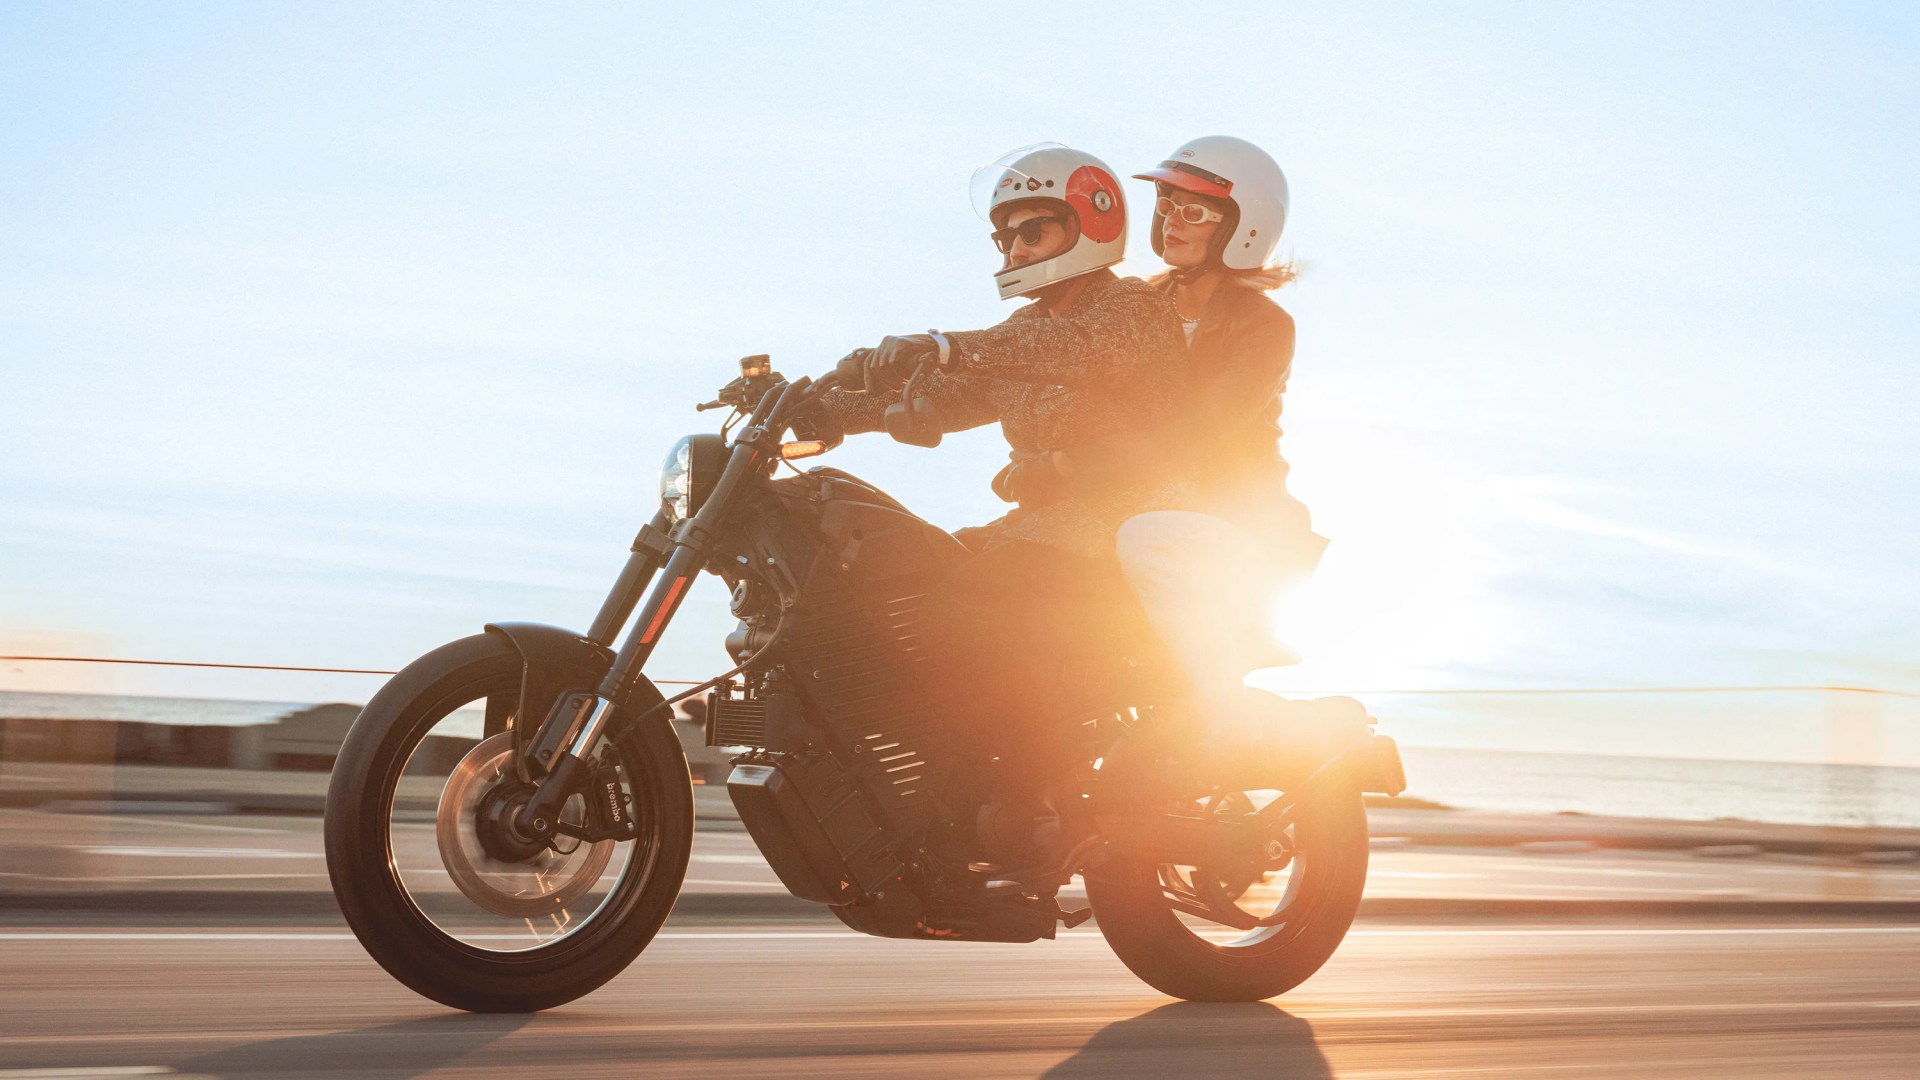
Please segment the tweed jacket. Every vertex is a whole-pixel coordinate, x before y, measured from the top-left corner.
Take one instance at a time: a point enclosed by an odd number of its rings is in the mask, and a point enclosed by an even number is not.
[[[1017,309],[1002,324],[980,331],[946,332],[954,350],[947,367],[925,379],[920,390],[935,407],[943,432],[955,432],[998,422],[1015,454],[1036,454],[1119,436],[1138,426],[1158,426],[1172,421],[1185,343],[1176,311],[1168,295],[1137,279],[1122,279],[1105,270],[1096,272],[1065,310],[1052,311],[1041,301]],[[1134,483],[1117,483],[1034,506],[1021,506],[986,526],[962,531],[961,538],[976,550],[1015,540],[1033,541],[1097,559],[1112,556],[1117,526],[1132,514],[1177,506],[1193,497],[1184,478],[1159,475]],[[898,397],[833,391],[821,403],[838,416],[848,433],[881,430],[886,407]]]
[[[1004,475],[995,487],[1029,505],[1118,482],[1142,483],[1142,473],[1173,468],[1192,478],[1191,500],[1177,509],[1192,509],[1233,520],[1255,536],[1283,579],[1304,577],[1318,561],[1327,541],[1312,531],[1308,509],[1287,491],[1289,467],[1279,450],[1281,407],[1294,353],[1295,329],[1291,316],[1262,291],[1225,282],[1214,293],[1182,358],[1187,383],[1168,413],[1170,424],[1067,449],[1061,456],[1015,454],[1012,475]]]

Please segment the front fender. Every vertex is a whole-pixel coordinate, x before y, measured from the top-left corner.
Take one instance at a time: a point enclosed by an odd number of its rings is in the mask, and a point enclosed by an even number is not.
[[[595,692],[613,664],[614,652],[571,630],[544,624],[512,622],[487,624],[484,631],[504,637],[523,660],[520,697],[510,716],[503,714],[497,718],[490,702],[485,734],[511,729],[517,761],[527,765],[527,751],[536,745],[542,729],[563,695]],[[634,679],[624,697],[614,702],[613,733],[664,702],[663,694],[645,677]]]
[[[575,663],[582,666],[595,667],[603,674],[611,665],[614,655],[612,650],[593,642],[577,632],[550,625],[521,622],[486,623],[484,631],[505,637],[527,663]]]
[[[524,760],[524,753],[563,693],[594,690],[613,664],[614,652],[568,629],[542,624],[515,622],[486,624],[485,631],[505,638],[522,660],[521,688],[517,704],[509,716],[490,706],[486,720],[486,736],[511,728],[517,760]]]

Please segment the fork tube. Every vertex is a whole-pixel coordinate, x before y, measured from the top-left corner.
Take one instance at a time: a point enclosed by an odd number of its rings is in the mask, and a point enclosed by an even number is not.
[[[727,466],[703,505],[691,518],[680,525],[674,535],[675,550],[642,606],[627,638],[597,691],[605,699],[623,698],[640,676],[661,632],[671,620],[692,581],[711,556],[712,543],[717,524],[729,511],[738,491],[759,466],[760,451],[745,441],[734,444]]]
[[[638,620],[594,695],[575,695],[556,708],[573,713],[564,723],[565,751],[555,754],[538,789],[514,817],[513,829],[524,837],[543,841],[552,834],[560,807],[587,779],[586,759],[613,719],[615,701],[624,696],[628,682],[637,680],[659,634],[684,597],[687,587],[706,559],[705,545],[688,541],[698,515],[682,525],[676,540],[677,546],[660,579],[656,581],[640,611]]]
[[[638,678],[656,645],[659,636],[684,598],[688,588],[706,560],[705,545],[679,545],[640,610],[639,615],[597,692],[604,699],[611,700],[623,697],[631,682]]]
[[[635,541],[631,554],[587,634],[588,639],[604,647],[610,648],[632,614],[634,608],[651,583],[663,560],[660,552],[643,546],[643,540],[650,534],[664,534],[670,523],[664,508],[652,520]]]
[[[512,820],[513,830],[526,838],[545,840],[552,833],[557,814],[566,799],[586,781],[586,758],[613,718],[614,702],[625,697],[639,679],[661,633],[684,598],[689,585],[710,558],[717,525],[730,511],[740,489],[761,466],[761,451],[755,444],[767,434],[755,423],[734,444],[727,464],[712,493],[692,517],[679,525],[673,535],[674,550],[661,575],[654,582],[613,664],[591,697],[579,697],[572,701],[573,715],[565,728],[568,740],[566,751],[556,754],[537,791]],[[775,390],[768,390],[754,416],[762,418],[773,411]]]
[[[587,779],[586,759],[613,719],[615,701],[625,697],[633,682],[637,682],[661,632],[685,596],[687,588],[710,556],[711,522],[721,513],[727,496],[739,486],[739,476],[753,467],[756,453],[751,446],[737,445],[719,484],[700,511],[679,526],[674,535],[675,548],[662,573],[655,578],[633,626],[607,674],[592,695],[575,695],[555,708],[559,711],[549,723],[562,723],[564,750],[554,755],[535,793],[513,818],[512,829],[523,838],[544,841],[552,834],[560,807]],[[559,714],[571,711],[571,715],[562,721]]]

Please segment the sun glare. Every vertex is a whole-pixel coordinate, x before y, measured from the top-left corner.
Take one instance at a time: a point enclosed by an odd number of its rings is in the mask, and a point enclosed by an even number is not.
[[[1480,500],[1470,479],[1455,474],[1440,456],[1373,429],[1335,425],[1287,440],[1297,494],[1311,507],[1316,529],[1331,541],[1315,577],[1274,601],[1276,634],[1305,656],[1300,666],[1263,672],[1252,681],[1278,689],[1401,689],[1432,683],[1442,667],[1491,655],[1496,622],[1485,590],[1474,538]]]

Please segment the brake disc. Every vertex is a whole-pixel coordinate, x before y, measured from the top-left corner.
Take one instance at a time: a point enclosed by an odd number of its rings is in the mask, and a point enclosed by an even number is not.
[[[461,893],[481,908],[499,915],[521,918],[556,914],[588,892],[598,882],[612,856],[616,841],[578,842],[567,851],[551,845],[522,862],[497,859],[484,849],[475,823],[482,798],[512,773],[512,734],[509,730],[481,740],[453,769],[441,794],[436,816],[436,836],[443,866]],[[585,802],[581,796],[571,797],[558,815],[561,822],[577,826],[584,824]]]

